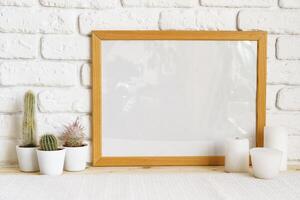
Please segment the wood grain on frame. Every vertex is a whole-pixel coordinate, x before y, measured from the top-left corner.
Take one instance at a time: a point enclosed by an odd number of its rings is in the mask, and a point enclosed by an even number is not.
[[[93,166],[154,166],[187,165],[224,165],[224,156],[204,156],[160,157],[103,157],[101,151],[101,144],[102,116],[101,107],[102,103],[101,94],[102,94],[101,87],[101,41],[104,40],[209,40],[232,41],[257,41],[257,79],[256,112],[256,146],[263,146],[263,129],[265,124],[266,94],[266,56],[267,32],[255,31],[242,32],[236,31],[93,31],[92,34],[92,114],[93,158]]]

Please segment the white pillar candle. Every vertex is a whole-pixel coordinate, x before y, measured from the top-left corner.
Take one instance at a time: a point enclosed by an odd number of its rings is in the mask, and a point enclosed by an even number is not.
[[[281,163],[280,170],[283,171],[287,170],[287,143],[288,137],[287,130],[283,127],[265,127],[264,130],[264,147],[273,148],[282,151],[282,158]]]
[[[228,139],[226,142],[225,147],[225,171],[228,172],[248,172],[249,164],[249,140],[245,138],[244,139],[240,138],[236,138],[232,139]]]
[[[282,156],[282,152],[279,150],[272,148],[252,148],[250,151],[253,170],[253,172],[254,176],[258,178],[269,179],[275,177],[279,172],[281,161]]]

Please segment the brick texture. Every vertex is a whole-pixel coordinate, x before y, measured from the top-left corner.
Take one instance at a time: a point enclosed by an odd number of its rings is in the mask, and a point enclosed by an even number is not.
[[[275,6],[277,2],[275,1],[277,0],[201,0],[201,5],[208,6],[212,6],[231,7],[268,7]]]
[[[38,3],[34,0],[0,0],[0,5],[7,6],[25,6],[27,7],[32,6]]]
[[[9,86],[22,85],[45,86],[72,86],[76,85],[77,81],[77,65],[59,62],[5,62],[0,65],[0,85]]]
[[[43,58],[47,59],[74,60],[86,60],[90,59],[90,38],[86,37],[78,36],[44,36],[46,37],[42,38],[41,45],[41,53],[43,57]]]
[[[296,34],[300,34],[300,10],[268,10],[264,11],[260,10],[243,10],[239,12],[238,21],[238,26],[240,30],[262,30],[270,32],[268,33]]]
[[[31,35],[5,34],[0,34],[0,58],[7,58],[11,59],[16,58],[23,58],[27,59],[32,58],[36,58],[38,53],[38,37]]]
[[[266,106],[267,110],[276,110],[276,103],[279,90],[285,86],[281,85],[268,85],[267,87],[266,102]]]
[[[268,71],[267,82],[271,84],[282,84],[299,85],[300,83],[300,61],[274,61],[274,60],[268,62]]]
[[[276,49],[277,53],[277,57],[280,59],[292,59],[290,60],[296,59],[300,59],[300,36],[289,36],[285,37],[279,37],[277,41]]]
[[[54,7],[67,8],[89,8],[96,9],[113,8],[121,4],[119,2],[118,0],[70,0],[40,0],[40,3],[44,6]]]
[[[159,12],[156,10],[138,9],[119,9],[115,10],[109,10],[98,12],[94,12],[80,15],[79,20],[80,33],[84,34],[90,34],[92,30],[157,30],[158,26]]]
[[[123,0],[123,6],[134,7],[176,7],[174,8],[183,7],[191,7],[199,5],[199,1],[197,0],[183,0],[185,1],[179,0]]]
[[[81,73],[81,82],[83,86],[90,87],[91,85],[91,66],[88,64],[84,64],[83,66],[82,64]]]
[[[170,10],[161,12],[160,24],[160,28],[164,30],[178,29],[179,30],[236,30],[236,11],[232,10],[219,10],[195,9],[189,10]]]
[[[279,3],[280,7],[285,8],[300,8],[300,1],[298,0],[279,0]]]
[[[47,112],[51,113],[56,112],[71,112],[88,113],[91,111],[90,106],[90,94],[91,96],[90,90],[84,89],[57,89],[53,90],[49,90],[41,91],[38,95],[38,106],[40,111],[48,113]]]
[[[16,115],[0,114],[0,137],[4,137],[13,138],[15,139],[20,137],[19,133],[20,134],[22,130],[21,127],[21,119],[20,115]]]
[[[296,111],[300,111],[300,87],[288,87],[281,89],[278,95],[278,100],[277,104],[280,109],[285,110]]]
[[[49,10],[42,10],[18,8],[5,8],[0,10],[0,32],[17,33],[70,33],[74,32],[75,26],[75,18],[71,12],[61,12]]]
[[[266,117],[266,124],[269,126],[282,126],[288,128],[289,132],[289,135],[300,135],[300,122],[299,124],[300,117],[300,113],[294,112],[276,111],[268,111]]]

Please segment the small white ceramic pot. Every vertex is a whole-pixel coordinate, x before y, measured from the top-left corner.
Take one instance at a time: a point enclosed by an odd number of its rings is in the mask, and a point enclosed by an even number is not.
[[[61,175],[63,172],[64,162],[66,149],[61,149],[54,151],[44,151],[37,149],[37,154],[40,171],[41,174],[48,175]]]
[[[65,164],[64,167],[66,171],[81,171],[85,169],[86,168],[87,154],[87,145],[85,145],[81,147],[64,147],[66,150]]]
[[[282,152],[276,149],[268,148],[254,148],[250,150],[251,159],[253,168],[253,172],[255,177],[265,179],[269,179],[273,178],[278,175],[280,168],[282,156]]]
[[[26,172],[34,172],[39,171],[38,163],[37,159],[36,150],[38,148],[34,147],[21,147],[17,145],[16,148],[17,156],[18,160],[18,164],[21,171]]]

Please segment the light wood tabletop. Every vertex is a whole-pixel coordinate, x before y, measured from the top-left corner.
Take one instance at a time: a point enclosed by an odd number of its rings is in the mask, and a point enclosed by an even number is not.
[[[173,167],[167,166],[162,166],[160,167],[157,166],[153,167],[87,167],[87,169],[83,171],[79,172],[66,172],[65,170],[64,174],[72,174],[74,175],[79,174],[77,175],[86,174],[91,174],[112,173],[166,173],[192,173],[196,172],[203,173],[208,172],[223,173],[224,171],[224,166],[171,166]],[[32,174],[39,174],[39,172],[29,173],[28,172],[24,173],[20,171],[17,167],[0,167],[0,175],[8,174],[17,175]],[[288,171],[282,173],[284,173],[299,171],[300,173],[300,165],[292,165],[288,167]],[[250,167],[249,169],[250,173],[252,170]]]

